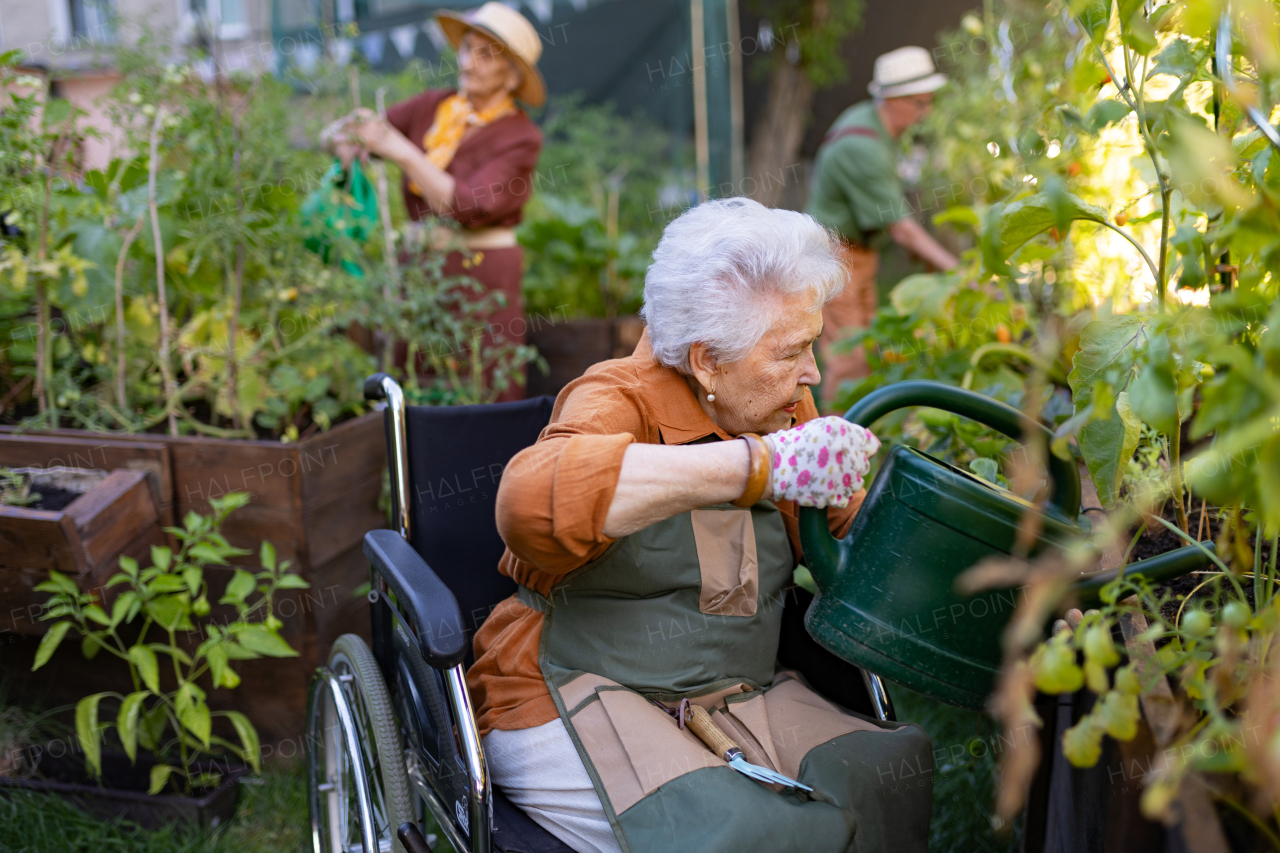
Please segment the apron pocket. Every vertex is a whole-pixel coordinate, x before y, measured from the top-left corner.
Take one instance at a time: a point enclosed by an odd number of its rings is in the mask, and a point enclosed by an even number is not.
[[[777,769],[781,763],[774,743],[764,691],[755,691],[726,697],[726,711],[713,714],[713,718],[724,728],[735,726],[741,733],[739,744],[749,762]]]
[[[786,679],[775,683],[764,695],[768,723],[773,744],[779,759],[778,771],[792,778],[798,778],[799,768],[806,754],[818,746],[855,731],[883,732],[884,728],[844,712],[797,680]]]
[[[674,719],[640,695],[600,676],[585,674],[572,680],[562,688],[562,697],[579,699],[569,716],[569,721],[588,757],[615,813],[619,815],[666,783],[690,772],[706,767],[724,766],[724,762],[712,754],[691,732],[680,730]]]
[[[750,617],[756,614],[759,570],[752,512],[748,509],[722,510],[704,510],[692,510],[691,517],[700,571],[701,588],[698,607],[702,613],[726,616]]]

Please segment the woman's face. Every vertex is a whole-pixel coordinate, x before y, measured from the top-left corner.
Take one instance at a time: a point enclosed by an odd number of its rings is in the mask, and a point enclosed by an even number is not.
[[[469,31],[463,36],[458,49],[459,75],[459,90],[468,97],[484,99],[504,90],[514,91],[519,81],[518,73],[509,59],[502,44],[475,31]]]
[[[772,301],[773,323],[755,348],[744,358],[736,362],[715,364],[703,344],[695,344],[690,355],[699,403],[716,424],[731,434],[751,432],[765,434],[788,428],[806,386],[814,386],[821,380],[812,348],[823,327],[821,308],[814,310],[812,294],[803,293],[776,297]],[[714,392],[715,400],[710,402],[705,399],[709,390]]]

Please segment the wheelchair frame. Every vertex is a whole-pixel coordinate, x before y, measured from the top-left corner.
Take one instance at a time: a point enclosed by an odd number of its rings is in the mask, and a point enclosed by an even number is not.
[[[462,614],[452,593],[410,544],[411,523],[406,412],[404,392],[392,377],[379,373],[366,380],[363,393],[368,400],[386,400],[389,417],[389,466],[393,472],[395,530],[375,530],[365,535],[364,551],[370,562],[370,586],[375,656],[392,698],[392,711],[401,729],[411,732],[403,756],[413,808],[408,821],[390,829],[409,853],[429,853],[418,826],[419,798],[456,851],[491,853],[493,826],[492,786],[465,677],[466,634],[460,630],[445,636],[431,632],[431,625],[462,625]],[[317,746],[325,735],[320,726],[325,702],[332,701],[342,750],[354,783],[352,791],[341,791],[348,806],[354,795],[364,853],[389,850],[385,839],[380,845],[374,798],[373,760],[366,732],[359,730],[362,719],[342,686],[355,676],[338,674],[323,664],[313,676],[308,705],[309,787],[313,850],[323,853],[320,796],[336,784],[333,780],[317,785]],[[412,696],[402,696],[395,686],[401,681],[386,670],[379,647],[389,628],[405,646],[418,652],[427,665],[439,673],[453,731],[435,732],[437,738],[451,739],[455,754],[436,761],[419,743],[425,732],[412,729],[421,704],[420,687],[409,672],[407,686]],[[464,780],[466,808],[455,798],[452,813],[430,780],[424,761],[441,767],[445,758],[454,757]],[[876,718],[894,720],[894,708],[880,677],[859,667]],[[410,703],[410,719],[401,720],[402,701]],[[379,601],[387,606],[379,616]]]
[[[452,813],[429,782],[421,757],[406,743],[404,759],[412,797],[422,800],[455,850],[488,853],[492,850],[492,790],[465,676],[465,635],[460,631],[451,641],[416,626],[439,624],[462,625],[462,614],[451,592],[409,544],[411,520],[407,460],[406,406],[403,391],[395,380],[382,373],[365,380],[365,399],[386,399],[390,417],[389,465],[395,497],[395,531],[372,531],[366,535],[364,549],[371,562],[370,604],[384,603],[392,619],[416,644],[427,664],[440,672],[455,735],[455,745],[465,775],[466,811],[457,802]],[[323,701],[333,701],[343,748],[354,758],[349,761],[361,827],[361,843],[366,853],[379,851],[368,759],[355,712],[338,676],[327,666],[320,666],[313,677],[308,710],[308,736],[312,744],[319,744]],[[416,807],[411,826],[392,827],[410,853],[429,850],[417,829]],[[310,797],[313,848],[321,853],[322,828],[319,821],[319,788],[312,783]],[[314,747],[309,754],[313,781],[316,773]]]

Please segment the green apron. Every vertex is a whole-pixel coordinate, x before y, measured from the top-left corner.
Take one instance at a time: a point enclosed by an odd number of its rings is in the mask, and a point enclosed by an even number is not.
[[[569,574],[544,597],[521,586],[520,600],[544,613],[538,661],[554,701],[588,771],[623,851],[630,853],[786,851],[806,852],[926,851],[932,793],[932,754],[927,736],[914,726],[881,723],[842,710],[810,690],[795,674],[775,671],[783,602],[795,563],[781,515],[771,502],[746,510],[726,504],[682,513],[615,542],[601,557]],[[735,771],[651,700],[673,708],[685,697],[703,706],[753,763],[769,767],[815,788],[813,795],[766,786]]]

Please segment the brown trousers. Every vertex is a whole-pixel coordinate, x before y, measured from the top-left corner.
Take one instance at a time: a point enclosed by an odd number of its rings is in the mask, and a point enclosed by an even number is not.
[[[846,379],[855,381],[866,377],[869,371],[864,348],[860,347],[844,352],[833,352],[835,345],[845,340],[855,330],[868,327],[877,309],[878,295],[876,280],[879,260],[878,251],[844,243],[845,262],[849,273],[848,283],[842,292],[823,308],[824,329],[820,341],[820,352],[822,359],[822,411],[831,413],[841,385]]]

